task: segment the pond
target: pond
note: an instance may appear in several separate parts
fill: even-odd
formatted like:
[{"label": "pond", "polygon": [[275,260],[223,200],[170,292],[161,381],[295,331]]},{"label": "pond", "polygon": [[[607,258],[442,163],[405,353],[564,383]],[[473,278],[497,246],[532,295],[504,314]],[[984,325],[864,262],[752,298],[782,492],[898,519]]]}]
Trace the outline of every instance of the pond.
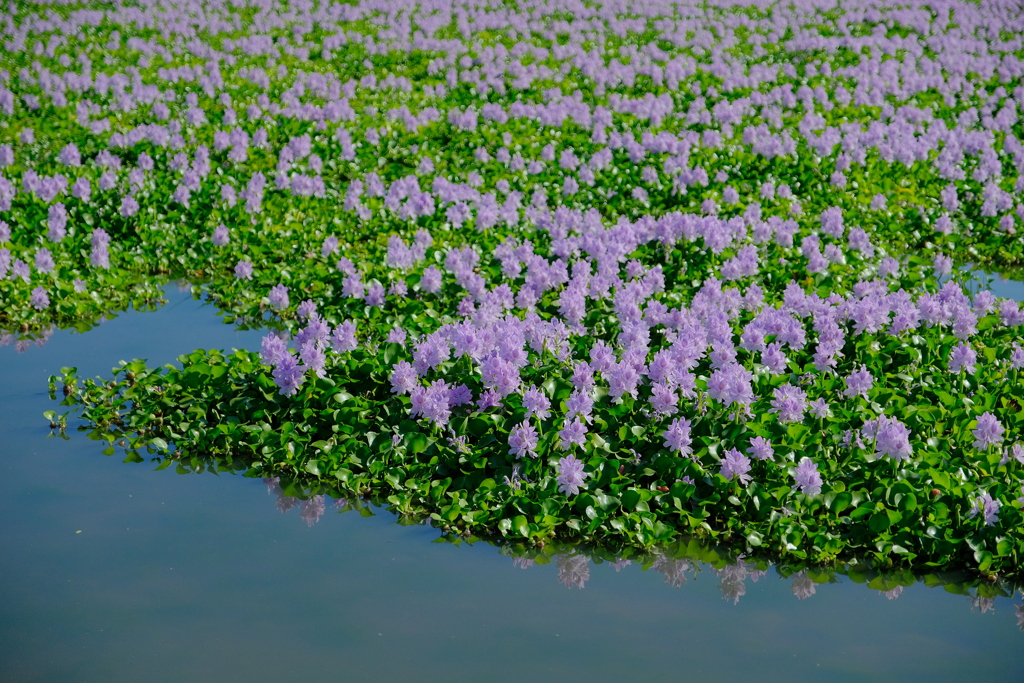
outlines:
[{"label": "pond", "polygon": [[[0,425],[4,494],[0,501],[0,679],[7,681],[69,681],[350,680],[417,681],[625,680],[734,680],[749,676],[788,681],[960,681],[1020,681],[1024,675],[1024,652],[1016,598],[979,599],[920,583],[885,594],[842,576],[820,586],[807,578],[679,563],[595,564],[581,555],[534,566],[486,544],[436,543],[440,532],[426,525],[402,526],[386,511],[346,513],[330,499],[307,504],[278,496],[273,483],[226,474],[175,475],[174,467],[155,472],[153,463],[127,464],[101,454],[104,446],[69,428],[69,440],[48,437],[46,378],[73,364],[81,377],[106,376],[118,360],[138,358],[162,364],[196,348],[258,348],[261,333],[236,331],[187,293],[169,286],[166,305],[154,313],[127,312],[83,335],[57,331],[43,346],[0,347]],[[995,283],[996,295],[1021,297],[1021,283]]]}]

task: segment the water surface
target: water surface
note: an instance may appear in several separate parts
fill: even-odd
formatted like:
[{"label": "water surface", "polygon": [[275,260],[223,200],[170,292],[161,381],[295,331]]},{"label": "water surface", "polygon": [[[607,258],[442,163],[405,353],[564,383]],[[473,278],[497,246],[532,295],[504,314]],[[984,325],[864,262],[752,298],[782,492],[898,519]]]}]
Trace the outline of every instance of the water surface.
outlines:
[{"label": "water surface", "polygon": [[198,348],[258,348],[259,332],[237,332],[186,294],[168,289],[169,304],[155,313],[127,313],[84,335],[56,332],[46,345],[18,354],[12,346],[0,347],[0,475],[3,485],[0,507],[0,681],[446,681],[733,681],[1019,681],[1024,679],[1024,635],[1018,628],[1014,601],[1003,597],[984,604],[917,583],[894,599],[847,580],[808,589],[772,572],[746,580],[738,603],[723,598],[719,577],[709,568],[677,572],[582,563],[559,572],[559,563],[522,568],[491,546],[433,543],[439,532],[425,526],[399,526],[391,515],[338,514],[329,498],[319,522],[299,505],[282,515],[263,481],[230,475],[179,475],[101,455],[104,447],[69,428],[70,441],[48,437],[46,379],[65,365],[78,366],[80,376],[107,375],[119,360],[139,357],[160,364]]}]

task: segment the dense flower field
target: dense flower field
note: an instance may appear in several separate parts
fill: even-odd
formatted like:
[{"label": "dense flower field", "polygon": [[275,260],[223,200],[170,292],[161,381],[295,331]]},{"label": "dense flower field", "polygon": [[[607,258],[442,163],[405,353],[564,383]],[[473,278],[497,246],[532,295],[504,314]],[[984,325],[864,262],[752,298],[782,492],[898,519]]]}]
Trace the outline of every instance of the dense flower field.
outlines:
[{"label": "dense flower field", "polygon": [[551,541],[645,548],[689,536],[730,544],[738,552],[814,564],[862,558],[881,566],[970,568],[987,576],[1017,574],[1024,549],[1021,347],[1024,310],[968,283],[963,267],[1003,271],[1022,265],[1024,12],[1018,2],[582,3],[235,2],[13,5],[4,20],[0,80],[0,324],[25,341],[57,326],[86,326],[112,309],[154,301],[165,278],[186,277],[240,325],[270,328],[260,352],[195,351],[178,368],[126,363],[111,380],[81,381],[71,368],[51,383],[112,448],[170,452],[180,468],[226,467],[277,481],[291,496],[366,494],[448,531],[540,546]]}]

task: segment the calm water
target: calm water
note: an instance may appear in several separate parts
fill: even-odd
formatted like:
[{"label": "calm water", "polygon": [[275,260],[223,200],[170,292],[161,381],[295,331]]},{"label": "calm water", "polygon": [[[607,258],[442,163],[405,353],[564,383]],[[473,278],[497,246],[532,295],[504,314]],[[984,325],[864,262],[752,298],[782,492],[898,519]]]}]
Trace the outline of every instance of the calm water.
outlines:
[{"label": "calm water", "polygon": [[179,475],[101,455],[102,447],[69,428],[70,442],[51,437],[41,412],[55,407],[46,396],[46,378],[64,365],[77,365],[80,376],[107,375],[118,360],[139,357],[162,364],[196,348],[257,347],[260,334],[236,332],[201,305],[171,287],[169,304],[156,313],[127,313],[82,336],[58,331],[44,347],[18,353],[10,346],[0,348],[0,675],[3,681],[433,681],[727,681],[751,678],[770,681],[1020,681],[1024,676],[1024,635],[1017,626],[1014,601],[1000,597],[983,614],[967,598],[917,584],[894,600],[848,580],[822,586],[802,601],[773,570],[755,582],[749,577],[738,604],[725,600],[714,571],[686,572],[687,583],[676,589],[656,570],[591,564],[583,590],[560,584],[558,563],[522,568],[490,546],[437,544],[435,529],[399,526],[387,512],[370,518],[336,512],[329,499],[320,521],[308,526],[301,505],[282,515],[263,482],[232,475]]}]

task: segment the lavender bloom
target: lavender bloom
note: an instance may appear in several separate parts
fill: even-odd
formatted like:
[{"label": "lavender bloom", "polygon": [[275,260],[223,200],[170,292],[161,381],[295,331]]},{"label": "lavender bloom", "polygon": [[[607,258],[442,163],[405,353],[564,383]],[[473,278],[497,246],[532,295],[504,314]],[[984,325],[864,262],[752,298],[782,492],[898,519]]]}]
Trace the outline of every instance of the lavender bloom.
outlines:
[{"label": "lavender bloom", "polygon": [[818,399],[810,403],[810,411],[816,418],[823,419],[829,416],[829,404],[823,399]]},{"label": "lavender bloom", "polygon": [[346,353],[355,350],[358,346],[358,342],[356,336],[356,322],[347,319],[335,328],[330,339],[331,346],[336,353]]},{"label": "lavender bloom", "polygon": [[367,305],[373,307],[380,307],[385,303],[386,293],[384,286],[378,281],[374,280],[366,290],[366,294],[364,299]]},{"label": "lavender bloom", "polygon": [[976,440],[972,443],[975,449],[984,450],[991,446],[1002,442],[1005,429],[994,415],[989,412],[984,412],[977,420],[977,427],[971,431]]},{"label": "lavender bloom", "polygon": [[560,441],[559,447],[563,450],[570,450],[573,445],[584,446],[587,433],[586,427],[580,418],[577,417],[570,422],[566,420],[563,428],[558,434]]},{"label": "lavender bloom", "polygon": [[37,310],[41,311],[46,309],[50,305],[50,301],[46,291],[41,285],[31,291],[30,301],[31,305]]},{"label": "lavender bloom", "polygon": [[663,446],[681,456],[690,456],[692,452],[691,446],[692,442],[690,431],[691,424],[690,420],[683,418],[676,418],[670,423],[668,428],[662,435],[665,439]]},{"label": "lavender bloom", "polygon": [[442,285],[442,272],[434,266],[429,266],[423,273],[420,280],[420,286],[425,292],[433,294],[440,292]]},{"label": "lavender bloom", "polygon": [[277,358],[277,362],[272,372],[272,376],[278,388],[281,395],[293,395],[304,382],[304,368],[299,364],[297,359],[290,353],[286,352]]},{"label": "lavender bloom", "polygon": [[775,389],[773,399],[771,403],[772,407],[769,412],[777,413],[780,423],[801,422],[807,407],[807,394],[801,389],[789,384],[785,384]]},{"label": "lavender bloom", "polygon": [[305,299],[295,310],[295,314],[301,317],[308,318],[316,313],[316,303],[311,299]]},{"label": "lavender bloom", "polygon": [[819,494],[823,483],[816,464],[809,457],[803,457],[794,472],[794,478],[796,482],[793,488],[800,488],[802,493],[809,496],[815,496]]},{"label": "lavender bloom", "polygon": [[45,248],[40,248],[36,253],[34,261],[36,269],[41,273],[48,274],[52,272],[55,266],[55,264],[50,251]]},{"label": "lavender bloom", "polygon": [[57,203],[49,207],[48,216],[48,239],[52,242],[60,242],[66,234],[67,216],[65,206],[61,203]]},{"label": "lavender bloom", "polygon": [[864,364],[860,369],[850,374],[846,379],[846,387],[842,393],[849,398],[860,395],[867,399],[868,393],[871,389],[873,385],[873,377]]},{"label": "lavender bloom", "polygon": [[977,353],[971,346],[965,343],[961,343],[951,351],[948,367],[950,373],[958,373],[963,370],[970,374],[974,374],[976,369],[975,364],[977,360]]},{"label": "lavender bloom", "polygon": [[404,345],[407,340],[407,333],[402,327],[396,326],[391,329],[385,339],[386,343],[394,343]]},{"label": "lavender bloom", "polygon": [[760,460],[767,460],[772,458],[774,454],[771,442],[768,439],[758,436],[751,439],[750,447],[746,452]]},{"label": "lavender bloom", "polygon": [[11,267],[11,277],[19,277],[26,283],[28,283],[30,279],[30,268],[27,263],[26,263],[20,259],[16,259]]},{"label": "lavender bloom", "polygon": [[270,366],[276,366],[284,355],[288,355],[287,343],[275,334],[270,334],[262,337],[261,348],[261,359],[264,364]]},{"label": "lavender bloom", "polygon": [[124,218],[129,218],[135,215],[139,211],[140,206],[137,200],[131,196],[126,196],[122,198],[119,210],[120,215]]},{"label": "lavender bloom", "polygon": [[909,459],[912,453],[912,447],[909,441],[910,431],[904,424],[897,419],[881,415],[878,419],[866,422],[862,431],[865,438],[875,440],[876,457],[885,456],[897,460]]},{"label": "lavender bloom", "polygon": [[584,463],[576,458],[573,453],[560,459],[558,463],[558,472],[556,480],[559,485],[559,492],[569,495],[578,495],[580,486],[584,484],[584,480],[590,475],[583,471]]},{"label": "lavender bloom", "polygon": [[523,406],[526,411],[526,417],[536,416],[537,419],[542,422],[550,416],[550,401],[546,395],[540,390],[532,386],[526,389],[523,394]]},{"label": "lavender bloom", "polygon": [[304,368],[312,371],[319,377],[325,377],[325,371],[326,357],[321,344],[317,339],[309,339],[300,346],[299,356],[303,362]]},{"label": "lavender bloom", "polygon": [[279,311],[288,307],[289,303],[288,290],[290,289],[282,284],[278,284],[271,289],[268,295],[268,302],[272,308]]},{"label": "lavender bloom", "polygon": [[736,449],[729,449],[722,460],[720,474],[728,480],[738,480],[741,485],[746,485],[751,480],[751,476],[748,474],[751,468],[750,460]]},{"label": "lavender bloom", "polygon": [[708,382],[708,394],[712,398],[726,404],[733,404],[748,405],[754,401],[754,396],[751,385],[753,373],[737,364],[730,364],[713,372]]},{"label": "lavender bloom", "polygon": [[402,394],[410,394],[414,389],[418,387],[418,375],[412,365],[406,361],[400,361],[393,366],[390,378],[390,382],[392,386],[391,393]]},{"label": "lavender bloom", "polygon": [[244,280],[252,280],[253,276],[253,264],[246,260],[239,260],[234,269],[234,274],[237,279]]},{"label": "lavender bloom", "polygon": [[223,247],[229,243],[230,237],[228,228],[221,223],[213,232],[211,240],[214,246]]},{"label": "lavender bloom", "polygon": [[999,500],[993,499],[990,493],[987,492],[972,500],[972,508],[968,515],[968,520],[976,517],[979,513],[982,514],[985,526],[991,526],[998,522],[998,513],[1002,504]]},{"label": "lavender bloom", "polygon": [[530,422],[526,421],[513,428],[509,436],[509,453],[513,455],[518,459],[525,455],[535,458],[537,457],[536,449],[538,444],[538,434],[536,430]]},{"label": "lavender bloom", "polygon": [[666,416],[674,414],[678,411],[678,405],[679,398],[674,388],[665,383],[659,383],[652,386],[652,394],[649,400],[652,410],[660,416]]},{"label": "lavender bloom", "polygon": [[91,186],[89,180],[83,177],[79,177],[71,186],[72,196],[87,204],[90,203],[91,195]]}]

